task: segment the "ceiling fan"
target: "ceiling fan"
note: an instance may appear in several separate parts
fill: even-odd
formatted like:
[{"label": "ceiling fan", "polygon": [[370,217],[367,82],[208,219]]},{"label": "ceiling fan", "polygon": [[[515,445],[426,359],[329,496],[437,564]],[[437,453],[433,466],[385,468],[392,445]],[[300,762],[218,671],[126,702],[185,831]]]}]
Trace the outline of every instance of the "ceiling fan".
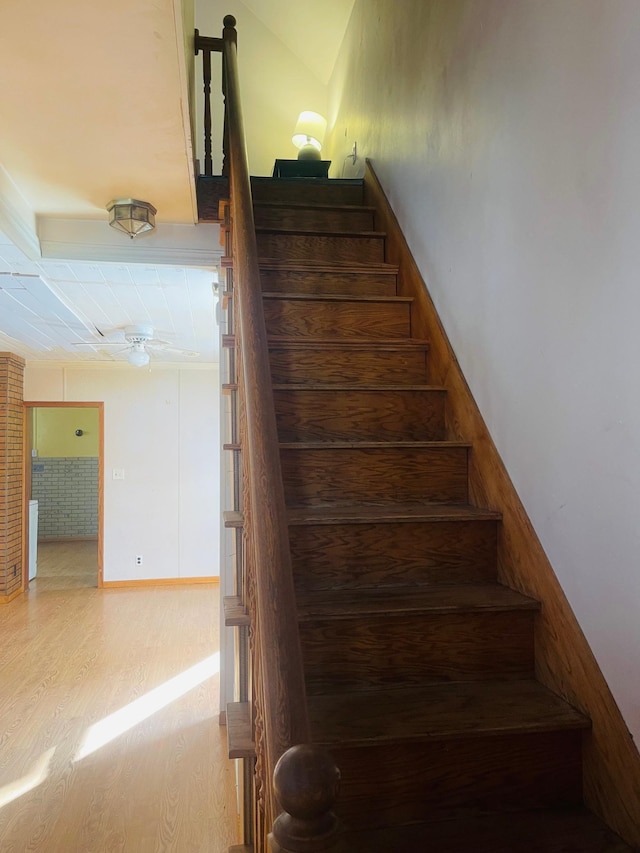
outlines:
[{"label": "ceiling fan", "polygon": [[[100,348],[107,346],[116,346],[121,348],[115,354],[127,351],[129,364],[138,367],[146,366],[150,360],[150,354],[159,351],[190,357],[197,357],[200,353],[172,346],[169,341],[154,338],[153,326],[146,324],[139,324],[126,326],[113,331],[123,331],[124,340],[112,341],[106,340],[77,342],[72,345],[79,346],[96,346]],[[105,334],[97,328],[95,329],[101,337],[106,338]],[[123,342],[127,343],[123,348]]]}]

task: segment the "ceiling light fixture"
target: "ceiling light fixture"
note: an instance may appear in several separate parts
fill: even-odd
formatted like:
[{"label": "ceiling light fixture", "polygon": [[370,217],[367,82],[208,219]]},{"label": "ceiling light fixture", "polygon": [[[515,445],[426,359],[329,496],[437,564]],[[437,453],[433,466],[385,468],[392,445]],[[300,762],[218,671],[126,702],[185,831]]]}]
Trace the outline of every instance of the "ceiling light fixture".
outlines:
[{"label": "ceiling light fixture", "polygon": [[155,220],[156,208],[147,202],[129,198],[127,199],[115,199],[109,202],[106,208],[109,214],[109,225],[129,235],[132,239],[139,234],[155,229]]}]

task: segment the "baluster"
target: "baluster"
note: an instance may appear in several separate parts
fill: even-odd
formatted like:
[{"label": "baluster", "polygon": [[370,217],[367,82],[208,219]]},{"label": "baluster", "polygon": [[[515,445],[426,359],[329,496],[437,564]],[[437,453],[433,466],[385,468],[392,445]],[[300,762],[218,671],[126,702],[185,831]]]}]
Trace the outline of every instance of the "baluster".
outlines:
[{"label": "baluster", "polygon": [[340,841],[341,829],[340,822],[332,811],[339,789],[340,773],[331,756],[323,749],[311,744],[300,744],[289,749],[281,756],[274,770],[274,792],[284,811],[275,820],[272,833],[269,837],[271,853],[338,853],[344,849]]},{"label": "baluster", "polygon": [[212,130],[211,107],[211,51],[205,49],[203,52],[203,70],[204,92],[204,129],[205,175],[209,176],[213,176],[212,145]]},{"label": "baluster", "polygon": [[223,39],[200,36],[199,30],[195,28],[194,43],[195,55],[197,56],[201,50],[203,59],[203,83],[204,105],[204,176],[213,176],[212,141],[211,77],[211,52],[223,52]]}]

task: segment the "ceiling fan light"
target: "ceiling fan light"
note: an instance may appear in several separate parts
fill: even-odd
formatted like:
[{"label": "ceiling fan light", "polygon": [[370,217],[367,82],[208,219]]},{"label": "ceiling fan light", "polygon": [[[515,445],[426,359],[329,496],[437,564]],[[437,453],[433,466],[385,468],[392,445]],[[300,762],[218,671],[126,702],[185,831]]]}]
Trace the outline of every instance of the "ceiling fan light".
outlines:
[{"label": "ceiling fan light", "polygon": [[132,366],[139,367],[143,367],[149,364],[150,358],[149,354],[142,345],[140,349],[132,348],[128,355],[128,361]]}]

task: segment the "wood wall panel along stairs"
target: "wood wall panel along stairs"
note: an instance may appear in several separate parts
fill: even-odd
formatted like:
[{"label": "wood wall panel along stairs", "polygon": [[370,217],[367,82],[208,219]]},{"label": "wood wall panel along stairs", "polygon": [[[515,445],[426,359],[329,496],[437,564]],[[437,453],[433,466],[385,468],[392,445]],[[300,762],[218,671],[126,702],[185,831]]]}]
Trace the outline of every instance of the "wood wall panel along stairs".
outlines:
[{"label": "wood wall panel along stairs", "polygon": [[428,341],[412,337],[412,298],[396,296],[396,269],[385,262],[385,234],[376,231],[372,208],[362,205],[363,185],[356,181],[253,179],[253,190],[265,309],[298,610],[313,738],[332,753],[343,775],[337,811],[346,828],[348,850],[393,853],[485,851],[622,851],[631,849],[583,807],[581,742],[590,720],[535,680],[534,626],[540,603],[497,582],[496,555],[500,533],[500,513],[470,504],[468,481],[470,445],[448,435],[445,413],[445,389],[429,382]]}]

